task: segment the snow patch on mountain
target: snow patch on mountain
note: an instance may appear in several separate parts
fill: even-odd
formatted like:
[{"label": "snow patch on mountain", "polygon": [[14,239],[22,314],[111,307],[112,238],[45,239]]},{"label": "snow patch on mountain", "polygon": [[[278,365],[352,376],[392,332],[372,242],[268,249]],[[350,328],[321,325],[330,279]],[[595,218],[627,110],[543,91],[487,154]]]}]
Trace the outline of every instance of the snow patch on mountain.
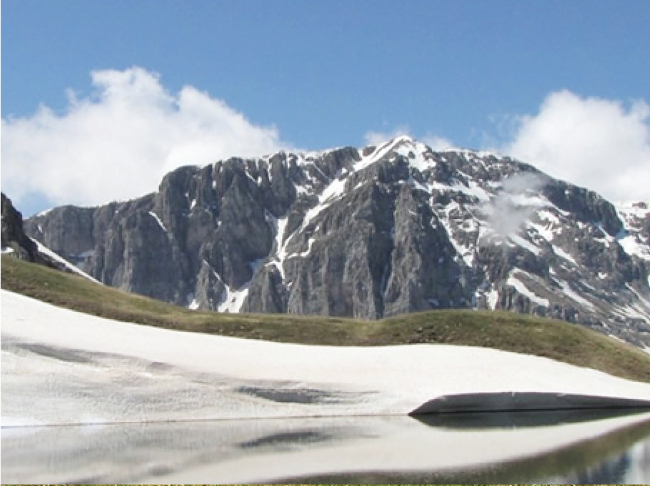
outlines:
[{"label": "snow patch on mountain", "polygon": [[223,299],[221,304],[218,307],[218,312],[227,313],[235,313],[239,312],[249,292],[249,286],[247,285],[238,290],[232,290],[230,286],[224,284],[225,288]]},{"label": "snow patch on mountain", "polygon": [[284,263],[287,258],[287,253],[286,246],[288,238],[285,238],[285,233],[288,221],[288,217],[286,216],[282,218],[277,218],[270,216],[275,229],[275,256],[268,264],[273,265],[278,269],[283,281],[285,278]]},{"label": "snow patch on mountain", "polygon": [[44,245],[36,240],[32,239],[37,246],[38,252],[42,253],[63,266],[68,270],[75,274],[85,278],[99,284],[102,283],[77,267],[53,251],[48,248]]},{"label": "snow patch on mountain", "polygon": [[514,271],[507,279],[506,284],[511,286],[515,288],[518,292],[526,297],[531,301],[537,303],[543,307],[547,307],[551,304],[549,300],[538,296],[527,288],[520,278],[522,272],[518,271]]},{"label": "snow patch on mountain", "polygon": [[159,217],[159,216],[154,213],[153,211],[149,211],[149,213],[148,214],[155,219],[159,226],[163,231],[167,233],[168,230],[167,229],[162,221]]},{"label": "snow patch on mountain", "polygon": [[616,239],[617,241],[628,255],[636,257],[646,261],[650,261],[650,204],[643,202],[624,202],[616,204],[616,209],[619,216],[624,225],[624,230],[620,232]]},{"label": "snow patch on mountain", "polygon": [[221,302],[217,307],[218,312],[229,313],[236,313],[240,312],[249,293],[251,283],[260,269],[265,264],[265,259],[259,259],[250,263],[250,267],[253,275],[251,279],[238,289],[234,289],[230,286],[224,283],[225,289],[223,293]]},{"label": "snow patch on mountain", "polygon": [[573,258],[573,256],[568,253],[561,248],[557,246],[553,246],[553,252],[565,260],[569,262],[574,266],[578,266],[578,262]]},{"label": "snow patch on mountain", "polygon": [[561,287],[563,295],[565,295],[577,303],[583,306],[587,307],[591,309],[595,309],[594,304],[583,297],[574,290],[568,282],[560,280],[557,280],[558,285]]},{"label": "snow patch on mountain", "polygon": [[508,236],[508,242],[513,246],[521,247],[538,256],[543,252],[540,248],[521,236],[516,234]]},{"label": "snow patch on mountain", "polygon": [[631,256],[635,256],[645,260],[650,261],[650,249],[647,243],[642,242],[638,236],[633,235],[629,235],[618,240],[618,242],[622,247],[627,254]]}]

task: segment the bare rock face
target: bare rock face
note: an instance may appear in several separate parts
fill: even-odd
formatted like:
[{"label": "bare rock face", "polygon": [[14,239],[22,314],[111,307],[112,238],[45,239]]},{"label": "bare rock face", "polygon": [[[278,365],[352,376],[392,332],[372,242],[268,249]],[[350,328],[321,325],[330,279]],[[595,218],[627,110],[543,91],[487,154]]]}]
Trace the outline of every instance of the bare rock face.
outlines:
[{"label": "bare rock face", "polygon": [[18,258],[29,261],[35,261],[37,254],[37,246],[24,232],[22,214],[15,209],[10,199],[3,193],[1,195],[1,213],[2,217],[1,234],[1,244],[3,253],[14,253]]},{"label": "bare rock face", "polygon": [[2,254],[9,254],[19,259],[43,265],[63,271],[68,272],[75,268],[65,264],[66,262],[57,260],[50,254],[41,252],[38,244],[34,241],[24,232],[22,215],[13,205],[11,200],[3,193],[1,194],[2,202]]},{"label": "bare rock face", "polygon": [[301,313],[374,319],[414,311],[448,308],[502,309],[558,318],[579,323],[644,347],[650,347],[650,291],[647,272],[650,259],[650,211],[645,203],[616,207],[594,192],[555,180],[526,164],[488,153],[465,151],[433,152],[429,147],[404,136],[377,147],[346,148],[311,154],[280,153],[257,159],[230,159],[203,167],[182,167],[165,176],[157,192],[136,200],[93,208],[60,207],[26,221],[26,232],[106,284],[192,308],[237,312]]}]

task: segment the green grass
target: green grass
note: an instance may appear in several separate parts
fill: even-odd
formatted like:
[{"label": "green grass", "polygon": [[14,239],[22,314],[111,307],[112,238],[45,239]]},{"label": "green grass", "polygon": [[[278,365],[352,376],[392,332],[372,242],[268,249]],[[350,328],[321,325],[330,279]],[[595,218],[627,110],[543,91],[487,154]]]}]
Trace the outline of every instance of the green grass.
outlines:
[{"label": "green grass", "polygon": [[597,369],[618,376],[639,381],[650,382],[650,356],[638,349],[577,325],[515,313],[465,310],[447,310],[408,314],[378,321],[370,321],[302,315],[272,314],[228,314],[194,311],[96,284],[86,279],[22,261],[10,256],[2,256],[2,288],[63,307],[103,317],[171,329],[281,342],[328,345],[384,345],[414,343],[440,343],[486,347],[546,357],[575,365]]}]

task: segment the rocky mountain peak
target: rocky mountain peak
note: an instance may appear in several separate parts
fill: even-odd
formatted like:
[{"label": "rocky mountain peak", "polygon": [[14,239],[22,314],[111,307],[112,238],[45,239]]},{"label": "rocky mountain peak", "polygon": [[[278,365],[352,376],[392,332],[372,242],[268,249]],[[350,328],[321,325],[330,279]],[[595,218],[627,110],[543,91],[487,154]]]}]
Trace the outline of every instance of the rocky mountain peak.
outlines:
[{"label": "rocky mountain peak", "polygon": [[649,228],[647,206],[617,207],[594,192],[552,178],[527,164],[495,154],[465,150],[436,151],[411,137],[400,137],[379,145],[357,149],[348,147],[315,153],[279,153],[252,159],[231,158],[204,167],[186,166],[167,174],[157,192],[136,200],[94,208],[62,207],[26,221],[28,233],[106,284],[189,307],[226,311],[306,313],[374,319],[406,312],[445,308],[502,309],[554,317],[582,324],[636,344],[650,347]]}]

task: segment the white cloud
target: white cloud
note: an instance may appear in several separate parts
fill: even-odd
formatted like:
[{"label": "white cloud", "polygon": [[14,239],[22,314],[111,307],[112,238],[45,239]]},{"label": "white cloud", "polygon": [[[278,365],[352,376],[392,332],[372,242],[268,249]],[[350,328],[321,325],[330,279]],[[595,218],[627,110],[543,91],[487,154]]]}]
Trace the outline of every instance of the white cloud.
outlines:
[{"label": "white cloud", "polygon": [[553,176],[596,191],[610,200],[650,200],[650,107],[646,101],[637,101],[627,106],[620,101],[597,98],[584,98],[566,90],[552,93],[544,100],[537,115],[519,117],[512,142],[501,148],[502,151],[531,164]]},{"label": "white cloud", "polygon": [[427,135],[422,138],[422,142],[429,146],[435,151],[440,151],[448,149],[455,148],[455,145],[448,139],[440,136],[434,135]]},{"label": "white cloud", "polygon": [[400,136],[411,136],[409,127],[405,126],[400,126],[389,132],[383,132],[369,131],[365,134],[364,138],[366,145],[376,146]]},{"label": "white cloud", "polygon": [[190,86],[183,87],[178,93],[171,93],[162,86],[157,75],[138,67],[121,71],[107,70],[91,72],[95,94],[79,99],[73,91],[68,93],[69,104],[64,114],[59,115],[46,106],[41,106],[32,117],[2,119],[2,189],[21,207],[21,199],[36,194],[44,196],[53,204],[67,203],[85,205],[99,204],[111,200],[137,197],[155,190],[164,174],[181,165],[204,165],[229,156],[256,156],[290,147],[282,143],[276,128],[255,126],[242,115],[219,100]]},{"label": "white cloud", "polygon": [[534,204],[521,204],[527,200],[520,197],[530,191],[537,191],[543,186],[544,182],[538,175],[530,173],[520,173],[505,179],[497,196],[484,205],[483,208],[490,223],[490,228],[494,229],[496,239],[502,242],[509,237],[516,235],[526,221],[530,218],[537,208]]}]

